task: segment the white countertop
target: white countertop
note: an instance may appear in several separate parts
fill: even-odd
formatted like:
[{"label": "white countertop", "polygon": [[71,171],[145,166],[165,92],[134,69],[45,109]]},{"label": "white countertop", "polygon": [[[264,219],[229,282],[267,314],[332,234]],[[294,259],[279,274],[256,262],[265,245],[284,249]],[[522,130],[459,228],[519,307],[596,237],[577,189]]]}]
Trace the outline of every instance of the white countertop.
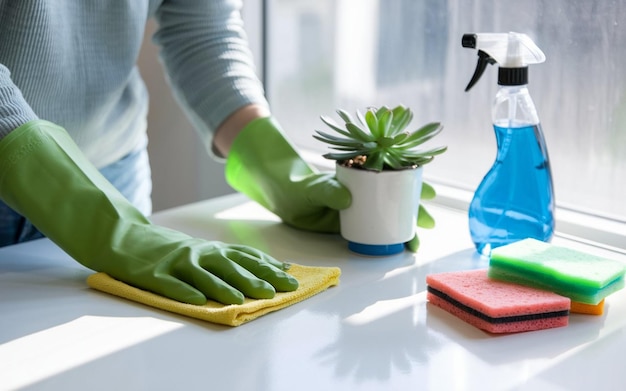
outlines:
[{"label": "white countertop", "polygon": [[[89,289],[84,280],[91,273],[46,239],[0,249],[0,389],[103,390],[176,390],[197,389],[226,390],[509,390],[626,390],[624,363],[626,352],[626,289],[607,297],[604,316],[571,314],[569,327],[501,336],[492,336],[425,302],[425,275],[435,272],[486,267],[488,261],[474,253],[464,214],[434,206],[428,208],[437,220],[436,229],[420,231],[422,246],[418,255],[407,253],[385,258],[366,258],[350,253],[341,237],[296,231],[279,223],[276,217],[238,194],[185,206],[156,214],[152,220],[195,236],[254,246],[280,259],[307,265],[338,266],[342,269],[341,284],[307,300],[235,328],[215,325],[154,309]],[[626,261],[625,256],[556,238],[553,242]]]}]

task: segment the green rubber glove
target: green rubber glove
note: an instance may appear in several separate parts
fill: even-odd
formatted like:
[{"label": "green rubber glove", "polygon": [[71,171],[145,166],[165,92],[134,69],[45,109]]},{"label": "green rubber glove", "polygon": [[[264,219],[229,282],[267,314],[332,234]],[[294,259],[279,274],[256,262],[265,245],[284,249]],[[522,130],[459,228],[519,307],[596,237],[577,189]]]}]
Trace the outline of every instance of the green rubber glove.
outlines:
[{"label": "green rubber glove", "polygon": [[126,200],[87,160],[63,128],[45,121],[35,120],[22,125],[0,141],[0,198],[16,211],[26,217],[44,234],[80,263],[93,270],[104,272],[117,279],[139,288],[151,291],[178,301],[194,304],[204,304],[208,298],[227,304],[238,304],[243,302],[244,295],[253,298],[272,298],[276,291],[291,291],[298,288],[297,281],[283,271],[284,264],[253,248],[197,239],[176,231],[154,225]]},{"label": "green rubber glove", "polygon": [[229,184],[236,190],[246,195],[280,217],[283,222],[295,228],[317,232],[339,233],[339,217],[338,210],[346,208],[351,204],[351,197],[349,191],[334,179],[334,174],[326,174],[318,173],[303,160],[283,135],[278,124],[272,117],[252,120],[235,139],[228,156],[225,168],[225,176]]}]

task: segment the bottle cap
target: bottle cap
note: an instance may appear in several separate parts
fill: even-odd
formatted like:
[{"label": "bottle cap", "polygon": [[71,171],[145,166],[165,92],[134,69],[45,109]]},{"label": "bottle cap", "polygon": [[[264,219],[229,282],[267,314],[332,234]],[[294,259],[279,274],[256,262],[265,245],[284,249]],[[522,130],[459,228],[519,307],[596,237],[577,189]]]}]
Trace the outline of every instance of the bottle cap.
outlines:
[{"label": "bottle cap", "polygon": [[513,86],[524,85],[528,84],[528,67],[511,68],[500,67],[498,74],[498,85]]},{"label": "bottle cap", "polygon": [[513,32],[508,33],[472,33],[463,35],[462,40],[462,46],[467,48],[478,49],[478,62],[473,76],[465,90],[468,91],[479,79],[488,65],[498,64],[500,69],[499,73],[498,84],[503,85],[520,85],[527,84],[528,78],[528,73],[527,69],[528,65],[545,62],[545,55],[541,50],[527,35]]}]

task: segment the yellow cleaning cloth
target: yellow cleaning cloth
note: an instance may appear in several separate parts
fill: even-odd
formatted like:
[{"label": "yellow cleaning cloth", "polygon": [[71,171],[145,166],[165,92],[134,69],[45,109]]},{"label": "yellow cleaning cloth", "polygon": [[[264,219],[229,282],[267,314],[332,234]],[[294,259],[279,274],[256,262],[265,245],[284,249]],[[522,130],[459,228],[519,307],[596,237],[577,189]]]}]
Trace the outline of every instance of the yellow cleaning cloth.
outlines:
[{"label": "yellow cleaning cloth", "polygon": [[207,321],[232,326],[238,326],[266,314],[286,307],[304,300],[330,287],[338,284],[341,271],[338,267],[312,267],[292,264],[288,272],[299,281],[299,286],[297,290],[292,292],[277,292],[274,298],[257,300],[246,298],[242,305],[225,305],[211,300],[201,306],[183,303],[146,291],[136,288],[114,279],[105,273],[96,273],[89,276],[86,281],[90,287],[104,292],[164,310]]}]

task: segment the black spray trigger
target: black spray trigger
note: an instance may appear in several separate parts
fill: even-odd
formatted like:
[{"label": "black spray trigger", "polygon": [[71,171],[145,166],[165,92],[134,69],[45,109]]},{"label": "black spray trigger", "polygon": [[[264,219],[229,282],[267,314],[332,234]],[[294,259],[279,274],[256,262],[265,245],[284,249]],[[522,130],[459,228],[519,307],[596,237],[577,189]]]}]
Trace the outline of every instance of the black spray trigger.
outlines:
[{"label": "black spray trigger", "polygon": [[488,65],[496,64],[496,60],[492,58],[489,54],[481,50],[478,50],[478,60],[476,68],[472,78],[465,89],[466,92],[470,90],[473,86],[480,78]]}]

